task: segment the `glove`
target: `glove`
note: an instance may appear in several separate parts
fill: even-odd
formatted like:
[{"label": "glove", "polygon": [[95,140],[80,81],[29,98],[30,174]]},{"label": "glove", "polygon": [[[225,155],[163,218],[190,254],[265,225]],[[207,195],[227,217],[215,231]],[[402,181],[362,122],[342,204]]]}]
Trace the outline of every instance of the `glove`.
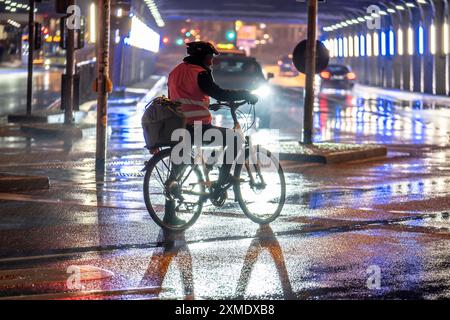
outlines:
[{"label": "glove", "polygon": [[220,105],[216,104],[215,105],[211,105],[209,109],[216,112],[217,111],[220,109]]},{"label": "glove", "polygon": [[248,103],[254,105],[259,101],[259,98],[255,95],[251,93],[249,93],[247,100]]}]

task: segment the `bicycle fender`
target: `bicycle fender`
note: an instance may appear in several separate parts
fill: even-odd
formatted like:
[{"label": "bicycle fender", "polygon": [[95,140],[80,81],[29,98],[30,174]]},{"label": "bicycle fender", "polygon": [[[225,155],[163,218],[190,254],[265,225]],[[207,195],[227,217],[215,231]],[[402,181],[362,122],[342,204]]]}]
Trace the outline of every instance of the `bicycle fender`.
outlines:
[{"label": "bicycle fender", "polygon": [[139,171],[141,172],[146,172],[148,169],[150,162],[151,161],[145,161],[144,166],[144,168]]}]

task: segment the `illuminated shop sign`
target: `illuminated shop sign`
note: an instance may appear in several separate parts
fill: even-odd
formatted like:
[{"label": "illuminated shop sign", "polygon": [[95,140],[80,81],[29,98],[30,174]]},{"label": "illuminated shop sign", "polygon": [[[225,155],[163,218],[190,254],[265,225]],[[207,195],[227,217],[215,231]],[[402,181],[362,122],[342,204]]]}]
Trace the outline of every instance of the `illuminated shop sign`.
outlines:
[{"label": "illuminated shop sign", "polygon": [[125,39],[125,43],[132,46],[149,51],[156,53],[159,52],[160,44],[160,35],[149,27],[139,19],[135,15],[132,19],[131,29],[129,37]]}]

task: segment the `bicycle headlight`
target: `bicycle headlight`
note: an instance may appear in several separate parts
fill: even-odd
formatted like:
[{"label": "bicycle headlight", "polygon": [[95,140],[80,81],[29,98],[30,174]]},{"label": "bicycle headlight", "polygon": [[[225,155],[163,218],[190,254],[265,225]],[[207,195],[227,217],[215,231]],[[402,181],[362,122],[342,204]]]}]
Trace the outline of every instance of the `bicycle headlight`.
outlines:
[{"label": "bicycle headlight", "polygon": [[252,91],[252,93],[261,98],[264,98],[270,96],[272,92],[272,90],[270,86],[266,84],[262,85],[258,88]]}]

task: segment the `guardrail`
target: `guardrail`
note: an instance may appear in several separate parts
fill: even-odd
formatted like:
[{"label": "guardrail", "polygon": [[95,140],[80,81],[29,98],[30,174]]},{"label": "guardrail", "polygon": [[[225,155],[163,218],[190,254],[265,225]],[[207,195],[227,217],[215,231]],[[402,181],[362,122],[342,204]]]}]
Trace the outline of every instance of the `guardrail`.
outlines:
[{"label": "guardrail", "polygon": [[[95,99],[96,95],[93,89],[93,84],[96,78],[97,71],[96,67],[97,65],[95,59],[77,63],[76,68],[76,73],[74,77],[74,88],[75,92],[74,97],[74,111],[78,111],[80,105],[88,101]],[[66,78],[65,75],[62,75],[61,96],[61,110],[64,110],[67,103],[66,98],[68,95],[66,92],[67,88],[65,85]]]},{"label": "guardrail", "polygon": [[81,62],[77,64],[77,72],[79,75],[79,103],[82,104],[95,98],[96,94],[93,89],[93,84],[96,78],[97,74],[97,64],[95,59],[92,60]]}]

